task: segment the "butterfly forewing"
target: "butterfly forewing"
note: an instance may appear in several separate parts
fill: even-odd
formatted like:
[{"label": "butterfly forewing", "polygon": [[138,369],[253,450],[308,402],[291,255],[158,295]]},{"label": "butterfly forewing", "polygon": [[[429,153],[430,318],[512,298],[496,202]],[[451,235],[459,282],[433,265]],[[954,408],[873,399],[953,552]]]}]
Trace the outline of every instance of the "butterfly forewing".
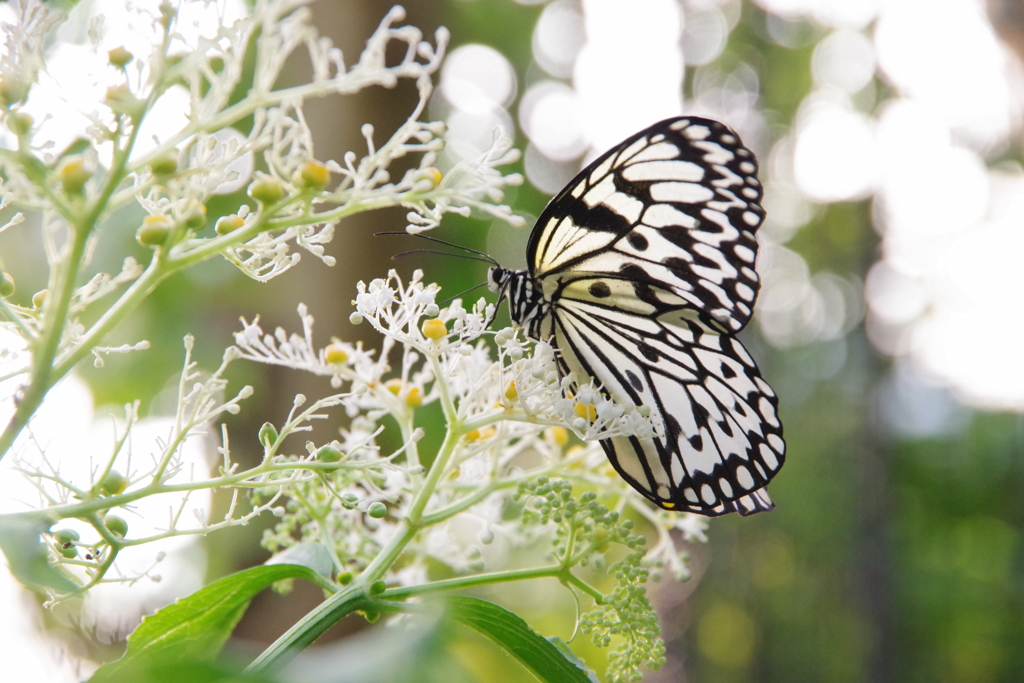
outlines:
[{"label": "butterfly forewing", "polygon": [[[785,449],[775,395],[740,342],[732,336],[749,322],[759,285],[754,266],[757,249],[755,234],[764,217],[755,159],[730,129],[715,121],[690,117],[663,121],[631,137],[590,164],[545,209],[531,235],[527,254],[530,272],[502,270],[515,321],[533,338],[548,340],[556,347],[561,371],[584,383],[593,378],[617,401],[647,407],[661,431],[655,438],[613,437],[600,442],[614,467],[635,489],[663,508],[714,515],[737,511],[744,515],[774,507],[764,487],[783,464]],[[532,301],[525,300],[524,280],[532,282]]]},{"label": "butterfly forewing", "polygon": [[531,275],[540,279],[567,272],[621,273],[632,280],[647,282],[674,290],[729,331],[739,331],[749,320],[759,284],[754,265],[757,247],[754,233],[765,215],[759,204],[762,193],[754,157],[728,128],[718,122],[693,117],[664,121],[636,134],[592,163],[546,207],[532,235],[527,252]]}]

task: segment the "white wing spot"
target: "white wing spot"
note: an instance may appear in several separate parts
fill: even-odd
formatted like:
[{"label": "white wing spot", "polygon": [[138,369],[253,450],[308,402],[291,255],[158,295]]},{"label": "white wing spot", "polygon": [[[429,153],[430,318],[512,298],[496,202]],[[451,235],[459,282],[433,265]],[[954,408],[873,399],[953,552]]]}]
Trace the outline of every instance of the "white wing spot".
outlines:
[{"label": "white wing spot", "polygon": [[754,226],[758,225],[761,221],[761,217],[757,213],[749,211],[745,211],[742,216],[744,221],[749,225]]},{"label": "white wing spot", "polygon": [[736,245],[733,250],[737,257],[748,263],[754,263],[756,256],[754,250],[743,245]]},{"label": "white wing spot", "polygon": [[643,221],[645,224],[653,228],[662,228],[668,226],[681,226],[687,228],[693,228],[698,225],[697,220],[692,216],[676,209],[670,205],[666,204],[653,204],[644,212]]},{"label": "white wing spot", "polygon": [[695,204],[707,202],[714,198],[714,191],[700,184],[685,182],[663,182],[653,184],[650,189],[652,199],[661,202],[678,202]]},{"label": "white wing spot", "polygon": [[754,480],[748,469],[742,465],[736,466],[735,475],[736,481],[743,489],[748,490],[752,489],[754,485]]},{"label": "white wing spot", "polygon": [[783,439],[776,434],[773,433],[768,435],[767,439],[768,443],[776,452],[780,453],[784,452],[785,445]]},{"label": "white wing spot", "polygon": [[738,141],[735,137],[729,134],[725,134],[720,137],[721,141],[727,144],[734,144]]},{"label": "white wing spot", "polygon": [[753,289],[745,284],[739,282],[736,286],[736,291],[739,296],[743,299],[747,301],[753,300],[755,294]]},{"label": "white wing spot", "polygon": [[731,485],[728,480],[724,478],[719,478],[719,485],[722,491],[723,495],[727,498],[733,498],[733,490]]},{"label": "white wing spot", "polygon": [[684,496],[686,500],[690,502],[695,503],[700,502],[695,492],[692,488],[686,488],[684,491]]},{"label": "white wing spot", "polygon": [[709,484],[703,484],[701,491],[701,495],[705,503],[710,505],[715,503],[717,499],[713,490]]},{"label": "white wing spot", "polygon": [[762,459],[769,469],[773,471],[779,468],[779,463],[775,453],[767,444],[761,443],[759,449],[759,451]]},{"label": "white wing spot", "polygon": [[749,161],[744,161],[739,164],[739,168],[742,172],[747,173],[754,173],[756,169],[756,165]]},{"label": "white wing spot", "polygon": [[686,161],[678,161],[658,160],[631,164],[622,171],[622,178],[633,181],[658,180],[670,180],[694,182],[703,180],[705,174],[704,170],[700,165]]},{"label": "white wing spot", "polygon": [[774,427],[779,426],[779,422],[774,413],[774,411],[770,403],[766,397],[761,397],[759,401],[758,409],[765,421],[770,425]]},{"label": "white wing spot", "polygon": [[691,125],[682,130],[684,136],[692,140],[703,140],[710,136],[711,132],[707,126],[699,125]]}]

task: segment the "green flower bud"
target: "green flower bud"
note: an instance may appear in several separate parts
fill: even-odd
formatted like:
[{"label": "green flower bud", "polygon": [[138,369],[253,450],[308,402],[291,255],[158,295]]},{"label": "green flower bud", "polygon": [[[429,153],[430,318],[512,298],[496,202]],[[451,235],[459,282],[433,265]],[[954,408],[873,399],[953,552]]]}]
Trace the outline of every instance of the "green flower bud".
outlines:
[{"label": "green flower bud", "polygon": [[277,441],[279,435],[274,425],[266,421],[259,430],[259,439],[261,444],[265,447],[269,447]]},{"label": "green flower bud", "polygon": [[223,235],[230,233],[244,225],[244,219],[234,213],[233,215],[224,216],[218,219],[215,225],[215,230],[218,234]]},{"label": "green flower bud", "polygon": [[205,227],[207,220],[207,211],[205,205],[199,205],[198,207],[191,210],[189,212],[185,217],[184,224],[189,230],[197,231]]},{"label": "green flower bud", "polygon": [[9,130],[19,137],[29,133],[34,122],[33,117],[26,113],[14,111],[9,113],[6,118],[6,124]]},{"label": "green flower bud", "polygon": [[114,515],[108,515],[104,518],[104,522],[108,530],[115,535],[122,537],[126,536],[128,529],[128,522],[121,517]]},{"label": "green flower bud", "polygon": [[91,169],[86,165],[84,158],[80,155],[71,155],[63,161],[58,171],[58,176],[66,193],[70,195],[75,194],[79,194],[82,190],[86,182],[92,177],[93,173]]},{"label": "green flower bud", "polygon": [[318,461],[329,463],[338,462],[342,459],[343,455],[340,450],[330,445],[324,445],[316,451],[315,457]]},{"label": "green flower bud", "polygon": [[265,180],[256,182],[250,186],[249,195],[254,199],[265,205],[273,204],[281,200],[284,196],[284,188],[277,180]]},{"label": "green flower bud", "polygon": [[33,305],[36,309],[40,309],[44,304],[48,298],[49,292],[46,288],[37,292],[33,295],[32,300]]},{"label": "green flower bud", "polygon": [[0,77],[0,105],[6,108],[23,100],[27,94],[30,86],[23,79],[12,78],[8,76]]},{"label": "green flower bud", "polygon": [[351,572],[340,572],[336,578],[337,582],[341,585],[346,585],[350,584],[354,577]]},{"label": "green flower bud", "polygon": [[134,58],[133,54],[124,47],[120,46],[108,51],[108,59],[111,64],[117,67],[122,68],[131,62]]},{"label": "green flower bud", "polygon": [[58,550],[62,556],[68,559],[74,559],[78,557],[78,548],[73,545],[68,545],[66,546],[61,546]]},{"label": "green flower bud", "polygon": [[78,541],[80,537],[79,533],[72,529],[61,529],[52,533],[56,542],[63,547],[67,546],[71,543]]},{"label": "green flower bud", "polygon": [[129,482],[125,476],[116,470],[111,470],[103,480],[100,486],[101,492],[107,496],[117,495],[124,492],[127,487]]},{"label": "green flower bud", "polygon": [[387,589],[387,585],[385,581],[381,580],[377,580],[371,584],[369,591],[371,595],[378,595],[382,593]]},{"label": "green flower bud", "polygon": [[161,216],[154,216],[150,215],[143,218],[143,225],[137,230],[136,237],[137,241],[143,246],[152,247],[163,245],[167,240],[173,226],[171,222],[165,217]]},{"label": "green flower bud", "polygon": [[351,510],[356,508],[358,504],[359,500],[358,495],[351,493],[346,493],[342,495],[341,500],[342,505],[347,509]]},{"label": "green flower bud", "polygon": [[168,176],[174,174],[178,169],[177,155],[175,151],[171,150],[153,160],[149,165],[149,169],[154,175],[161,176]]},{"label": "green flower bud", "polygon": [[8,273],[4,272],[0,278],[0,298],[6,298],[12,296],[15,292],[15,282],[12,276]]},{"label": "green flower bud", "polygon": [[126,85],[118,85],[107,89],[104,102],[115,114],[126,114],[133,117],[141,113],[142,109],[144,103],[133,94]]},{"label": "green flower bud", "polygon": [[379,519],[385,517],[387,514],[387,506],[381,502],[373,502],[368,509],[368,513],[372,518]]}]

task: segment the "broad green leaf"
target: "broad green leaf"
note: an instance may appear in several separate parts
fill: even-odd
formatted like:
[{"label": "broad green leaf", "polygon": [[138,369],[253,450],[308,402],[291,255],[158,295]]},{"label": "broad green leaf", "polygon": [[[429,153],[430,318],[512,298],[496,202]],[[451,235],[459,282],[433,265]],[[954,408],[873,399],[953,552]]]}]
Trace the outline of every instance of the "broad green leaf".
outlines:
[{"label": "broad green leaf", "polygon": [[449,617],[476,630],[491,640],[519,661],[544,683],[592,683],[591,678],[562,654],[557,647],[535,631],[520,617],[492,603],[470,597],[452,597],[445,600]]},{"label": "broad green leaf", "polygon": [[274,582],[289,578],[304,578],[322,585],[323,581],[314,571],[299,565],[277,564],[256,567],[228,576],[146,617],[128,640],[127,650],[122,658],[98,669],[91,682],[130,680],[124,677],[130,669],[151,668],[148,663],[212,659],[218,654],[253,597]]}]

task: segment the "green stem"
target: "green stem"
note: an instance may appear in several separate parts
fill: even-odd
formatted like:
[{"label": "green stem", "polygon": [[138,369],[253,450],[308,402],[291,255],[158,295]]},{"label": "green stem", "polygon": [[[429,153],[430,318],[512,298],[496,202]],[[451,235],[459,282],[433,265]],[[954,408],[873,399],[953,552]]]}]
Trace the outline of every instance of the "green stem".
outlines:
[{"label": "green stem", "polygon": [[386,590],[379,595],[380,599],[389,600],[399,600],[442,592],[448,592],[501,583],[544,578],[555,578],[562,582],[571,584],[589,595],[599,602],[603,599],[603,595],[590,585],[574,576],[570,571],[560,566],[547,567],[491,573],[434,582],[417,586],[400,587]]},{"label": "green stem", "polygon": [[246,672],[260,672],[273,671],[286,663],[316,640],[329,628],[345,616],[368,605],[367,593],[360,583],[335,593],[301,619],[265,650],[246,668]]}]

